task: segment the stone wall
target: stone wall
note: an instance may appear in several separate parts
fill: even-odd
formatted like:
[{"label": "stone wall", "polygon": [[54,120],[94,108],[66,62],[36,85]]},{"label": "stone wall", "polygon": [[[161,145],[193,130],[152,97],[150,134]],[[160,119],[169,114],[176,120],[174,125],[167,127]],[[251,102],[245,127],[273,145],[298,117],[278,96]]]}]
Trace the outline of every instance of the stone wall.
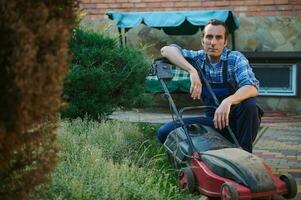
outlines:
[{"label": "stone wall", "polygon": [[[238,17],[240,22],[240,27],[235,33],[235,37],[236,49],[240,51],[255,51],[259,52],[268,51],[301,51],[301,17],[276,17],[272,16],[268,17],[245,17]],[[166,34],[161,30],[148,27],[144,25],[140,25],[132,29],[126,33],[127,41],[127,45],[135,47],[147,47],[147,51],[149,55],[158,55],[159,49],[165,45],[176,43],[186,48],[195,49],[195,50],[201,48],[201,30],[194,35],[190,36],[171,36]],[[114,22],[108,19],[104,19],[102,20],[84,20],[82,25],[93,29],[98,32],[104,33],[114,37],[118,37],[118,32]],[[229,48],[231,48],[231,41],[229,41]]]},{"label": "stone wall", "polygon": [[296,17],[270,16],[268,17],[239,17],[240,25],[239,29],[235,32],[236,36],[236,46],[238,50],[245,51],[256,51],[260,52],[265,51],[301,51],[301,17]]}]

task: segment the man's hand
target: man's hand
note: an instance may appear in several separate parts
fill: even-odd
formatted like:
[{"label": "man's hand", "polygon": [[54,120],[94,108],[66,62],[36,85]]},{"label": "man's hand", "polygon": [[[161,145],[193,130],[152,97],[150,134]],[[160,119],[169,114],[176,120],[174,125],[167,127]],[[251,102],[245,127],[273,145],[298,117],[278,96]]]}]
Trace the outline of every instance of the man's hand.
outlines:
[{"label": "man's hand", "polygon": [[215,128],[222,129],[226,126],[230,125],[229,124],[229,115],[231,106],[234,105],[238,104],[246,99],[251,98],[249,97],[254,97],[258,95],[258,92],[255,86],[251,85],[245,85],[240,88],[232,95],[231,95],[223,100],[219,107],[216,110],[214,116],[214,124]]},{"label": "man's hand", "polygon": [[197,71],[196,70],[192,70],[194,71],[190,72],[190,79],[191,83],[190,92],[191,96],[194,100],[196,99],[200,99],[202,89],[202,85]]},{"label": "man's hand", "polygon": [[183,57],[182,53],[177,47],[171,46],[166,46],[161,49],[161,55],[166,58],[172,63],[177,66],[186,71],[190,74],[190,79],[191,83],[190,92],[192,98],[195,99],[200,99],[201,94],[202,86],[197,70]]},{"label": "man's hand", "polygon": [[215,128],[220,129],[220,130],[224,128],[229,125],[229,117],[230,109],[232,104],[230,99],[229,97],[225,99],[224,99],[220,105],[216,110],[214,116],[214,120],[213,118]]}]

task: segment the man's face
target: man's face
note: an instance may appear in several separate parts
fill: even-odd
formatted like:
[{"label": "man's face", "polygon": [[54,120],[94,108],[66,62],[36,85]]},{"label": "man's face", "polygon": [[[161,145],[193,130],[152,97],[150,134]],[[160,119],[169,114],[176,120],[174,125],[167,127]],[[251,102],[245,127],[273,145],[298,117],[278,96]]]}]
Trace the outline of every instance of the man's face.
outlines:
[{"label": "man's face", "polygon": [[218,61],[222,53],[224,48],[227,44],[227,42],[225,36],[225,28],[221,25],[214,25],[210,24],[205,27],[204,32],[203,43],[204,49],[207,54],[212,61]]}]

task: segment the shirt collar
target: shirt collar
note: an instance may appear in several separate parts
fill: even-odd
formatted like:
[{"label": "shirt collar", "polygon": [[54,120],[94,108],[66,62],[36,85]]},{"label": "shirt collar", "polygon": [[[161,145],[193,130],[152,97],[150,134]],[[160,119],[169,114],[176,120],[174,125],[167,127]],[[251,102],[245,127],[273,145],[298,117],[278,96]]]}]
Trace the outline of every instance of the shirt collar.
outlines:
[{"label": "shirt collar", "polygon": [[225,47],[223,50],[223,52],[221,56],[220,60],[226,61],[228,58],[228,52],[229,50]]},{"label": "shirt collar", "polygon": [[[223,50],[222,55],[221,53],[220,61],[226,61],[228,58],[228,51],[230,50],[225,47]],[[200,59],[204,61],[204,60],[209,63],[209,62],[208,58],[207,58],[205,53],[204,53],[202,58]]]}]

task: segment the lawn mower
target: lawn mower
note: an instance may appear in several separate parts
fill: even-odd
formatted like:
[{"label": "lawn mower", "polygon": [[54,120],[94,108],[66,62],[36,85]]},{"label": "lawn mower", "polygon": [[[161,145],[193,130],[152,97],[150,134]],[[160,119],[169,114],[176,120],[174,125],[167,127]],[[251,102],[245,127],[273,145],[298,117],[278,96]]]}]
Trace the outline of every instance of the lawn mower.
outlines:
[{"label": "lawn mower", "polygon": [[[179,170],[179,187],[180,191],[192,192],[198,192],[210,198],[220,198],[224,200],[270,199],[275,195],[280,195],[287,199],[295,198],[297,191],[297,185],[295,180],[290,174],[278,175],[274,175],[271,168],[257,156],[241,149],[239,144],[233,132],[229,126],[226,127],[233,141],[228,140],[218,131],[209,125],[199,124],[185,125],[182,115],[186,112],[194,110],[200,113],[209,109],[214,109],[218,106],[219,102],[215,102],[215,106],[203,106],[185,107],[178,111],[169,91],[166,82],[172,79],[171,63],[165,58],[159,58],[154,60],[151,70],[151,75],[156,75],[162,86],[164,91],[164,97],[168,100],[173,116],[173,120],[181,125],[170,132],[164,144],[168,157]],[[200,77],[207,87],[214,100],[218,101],[203,73],[197,63],[192,59],[187,59],[198,71]]]}]

